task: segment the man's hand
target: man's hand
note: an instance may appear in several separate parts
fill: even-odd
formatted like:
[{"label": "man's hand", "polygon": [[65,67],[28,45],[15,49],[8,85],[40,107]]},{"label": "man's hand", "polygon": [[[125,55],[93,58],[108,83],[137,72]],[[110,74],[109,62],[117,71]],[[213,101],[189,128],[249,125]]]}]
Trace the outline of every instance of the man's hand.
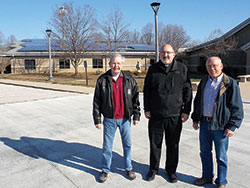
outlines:
[{"label": "man's hand", "polygon": [[235,134],[234,133],[232,130],[228,129],[226,129],[224,133],[224,136],[231,137]]},{"label": "man's hand", "polygon": [[193,122],[193,127],[195,130],[199,129],[199,123],[197,122]]},{"label": "man's hand", "polygon": [[185,113],[183,113],[182,112],[181,117],[183,123],[187,121],[189,117],[189,115]]},{"label": "man's hand", "polygon": [[133,120],[133,125],[136,125],[140,122],[138,120]]},{"label": "man's hand", "polygon": [[144,113],[146,118],[149,119],[151,118],[151,114],[150,111],[145,111]]},{"label": "man's hand", "polygon": [[95,125],[97,129],[101,129],[102,125],[103,124],[97,124]]}]

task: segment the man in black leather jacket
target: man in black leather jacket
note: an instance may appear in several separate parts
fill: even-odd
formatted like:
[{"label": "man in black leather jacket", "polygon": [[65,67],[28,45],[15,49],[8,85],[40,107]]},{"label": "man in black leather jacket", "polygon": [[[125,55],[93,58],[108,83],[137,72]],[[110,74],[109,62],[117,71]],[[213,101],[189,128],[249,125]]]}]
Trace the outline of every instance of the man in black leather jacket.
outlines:
[{"label": "man in black leather jacket", "polygon": [[109,70],[98,78],[96,85],[93,103],[93,112],[94,124],[99,130],[102,126],[101,115],[105,116],[104,117],[103,124],[104,131],[103,135],[103,143],[102,172],[99,178],[100,182],[105,182],[108,176],[110,169],[112,158],[112,150],[113,142],[115,134],[117,128],[119,128],[122,140],[124,155],[125,168],[128,176],[130,180],[137,178],[132,168],[131,159],[131,137],[130,130],[131,118],[133,115],[133,124],[135,125],[139,123],[140,117],[140,111],[139,94],[137,84],[135,80],[129,73],[122,71],[122,69],[125,58],[119,54],[115,54],[111,57],[110,66],[111,70]]},{"label": "man in black leather jacket", "polygon": [[179,154],[179,143],[182,127],[182,123],[188,119],[191,108],[192,94],[191,82],[188,75],[187,68],[185,65],[175,60],[175,53],[171,45],[167,44],[160,49],[160,61],[150,67],[146,76],[144,86],[144,106],[145,116],[149,119],[149,123],[148,127],[150,144],[150,168],[146,178],[149,181],[153,180],[158,171],[161,153],[162,142],[164,133],[165,133],[165,141],[167,148],[167,154],[166,158],[165,169],[169,177],[169,181],[173,183],[177,182],[176,169],[177,169]]}]

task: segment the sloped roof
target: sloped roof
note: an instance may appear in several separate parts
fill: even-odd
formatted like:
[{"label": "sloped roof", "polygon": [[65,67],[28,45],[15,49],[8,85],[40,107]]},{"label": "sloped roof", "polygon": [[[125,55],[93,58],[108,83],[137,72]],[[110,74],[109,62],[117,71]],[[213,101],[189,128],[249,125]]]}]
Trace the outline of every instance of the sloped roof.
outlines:
[{"label": "sloped roof", "polygon": [[193,47],[186,50],[186,52],[195,51],[193,50],[198,50],[206,46],[215,44],[217,42],[222,39],[227,39],[234,35],[234,34],[238,32],[249,25],[250,25],[250,17],[244,21],[226,33],[220,37],[206,42]]}]

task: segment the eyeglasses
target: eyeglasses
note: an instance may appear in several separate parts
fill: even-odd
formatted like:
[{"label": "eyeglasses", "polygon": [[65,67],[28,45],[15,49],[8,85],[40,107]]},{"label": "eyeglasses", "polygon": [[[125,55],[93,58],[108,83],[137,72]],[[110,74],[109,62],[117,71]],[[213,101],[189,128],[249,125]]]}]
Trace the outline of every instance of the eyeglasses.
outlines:
[{"label": "eyeglasses", "polygon": [[166,54],[171,54],[175,52],[173,51],[162,51],[159,53]]},{"label": "eyeglasses", "polygon": [[206,65],[207,68],[211,69],[212,68],[216,69],[221,65],[219,64],[216,64],[212,65]]}]

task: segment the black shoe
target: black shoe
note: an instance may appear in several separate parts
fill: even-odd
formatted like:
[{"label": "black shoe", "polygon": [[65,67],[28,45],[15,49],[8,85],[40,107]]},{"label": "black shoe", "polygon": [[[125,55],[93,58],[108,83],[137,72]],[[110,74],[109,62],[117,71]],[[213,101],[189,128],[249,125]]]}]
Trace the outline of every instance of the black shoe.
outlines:
[{"label": "black shoe", "polygon": [[102,170],[101,176],[99,178],[100,182],[103,183],[107,180],[108,176],[108,173],[107,173],[103,171]]},{"label": "black shoe", "polygon": [[215,181],[212,179],[208,179],[201,177],[203,178],[196,179],[194,182],[195,185],[201,186],[207,184],[211,184]]},{"label": "black shoe", "polygon": [[134,171],[132,170],[128,170],[130,171],[126,171],[127,174],[130,180],[134,180],[136,177],[136,175]]},{"label": "black shoe", "polygon": [[147,181],[151,181],[155,179],[156,172],[149,171],[147,175],[146,174],[146,179]]},{"label": "black shoe", "polygon": [[178,179],[176,174],[174,173],[168,173],[169,181],[172,183],[176,183]]}]

